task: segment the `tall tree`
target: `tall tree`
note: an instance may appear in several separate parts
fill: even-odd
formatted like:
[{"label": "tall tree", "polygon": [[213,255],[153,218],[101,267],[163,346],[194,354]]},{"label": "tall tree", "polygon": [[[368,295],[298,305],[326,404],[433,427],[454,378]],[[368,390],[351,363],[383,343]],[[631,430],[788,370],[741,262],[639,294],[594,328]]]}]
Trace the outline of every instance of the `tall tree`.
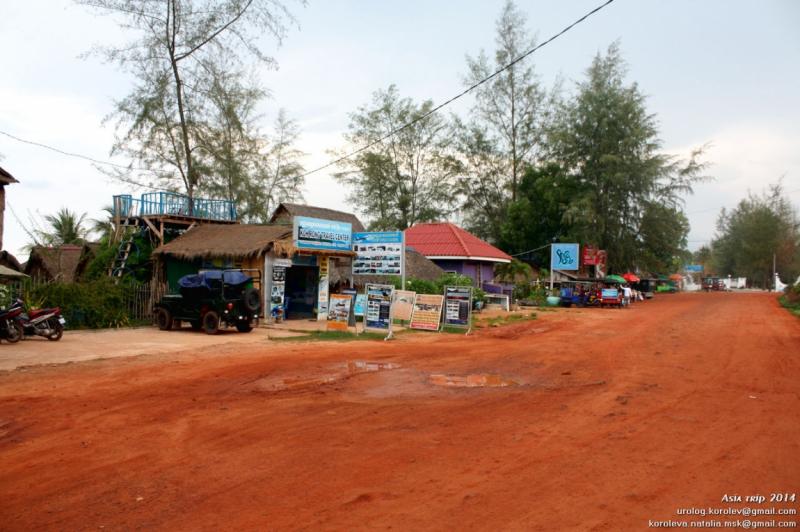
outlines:
[{"label": "tall tree", "polygon": [[[575,181],[576,193],[566,214],[572,223],[572,236],[582,242],[596,244],[607,250],[610,268],[618,270],[642,266],[642,250],[649,242],[655,246],[652,256],[663,256],[664,249],[680,247],[688,229],[680,212],[684,194],[691,193],[693,184],[702,178],[706,164],[702,162],[703,148],[695,150],[686,161],[662,153],[655,116],[647,112],[644,96],[635,83],[625,84],[626,67],[616,43],[611,45],[605,55],[597,54],[587,72],[586,80],[578,83],[576,95],[564,103],[555,124],[549,131],[550,157],[561,165]],[[643,221],[660,226],[671,223],[684,230],[672,234],[673,240],[668,246],[662,241],[657,244],[652,230],[648,241],[643,240],[642,225]],[[657,209],[656,204],[664,205],[669,209]],[[670,217],[672,222],[665,222],[664,217]]]},{"label": "tall tree", "polygon": [[[273,67],[276,63],[258,44],[262,35],[270,35],[280,41],[286,34],[286,22],[292,20],[291,14],[280,0],[76,0],[81,4],[116,18],[122,28],[133,31],[135,38],[125,45],[100,49],[106,58],[127,70],[136,78],[136,85],[128,96],[117,102],[114,114],[121,135],[116,138],[112,152],[127,155],[135,165],[144,169],[150,174],[145,179],[163,186],[174,187],[179,184],[191,199],[203,179],[198,148],[200,131],[207,122],[211,111],[210,94],[222,61],[235,67],[240,64],[244,55],[252,56],[263,65]],[[119,178],[127,180],[128,172],[116,173]]]},{"label": "tall tree", "polygon": [[[497,240],[504,210],[508,203],[516,201],[526,165],[534,161],[541,143],[550,103],[531,62],[527,61],[514,64],[498,75],[475,89],[475,104],[466,124],[459,123],[459,142],[465,165],[464,178],[461,182],[465,200],[464,207],[470,227],[485,237]],[[496,49],[491,60],[483,50],[476,58],[467,57],[468,72],[464,79],[466,86],[472,86],[523,55],[537,43],[527,32],[525,17],[512,1],[507,0],[496,23]]]},{"label": "tall tree", "polygon": [[766,288],[772,286],[773,264],[784,281],[793,282],[800,273],[800,223],[797,212],[783,192],[782,184],[778,183],[769,187],[768,191],[760,195],[751,194],[730,211],[723,209],[717,220],[717,234],[712,243],[712,252],[714,267],[718,274],[746,277],[759,286]]},{"label": "tall tree", "polygon": [[404,229],[416,223],[441,219],[447,216],[455,201],[452,182],[459,168],[458,162],[450,152],[451,142],[450,128],[446,120],[436,113],[423,118],[435,105],[429,99],[418,105],[408,98],[401,98],[396,87],[392,85],[388,89],[375,92],[371,104],[361,107],[350,115],[350,126],[345,138],[352,148],[360,148],[378,141],[404,124],[412,124],[395,134],[349,159],[341,162],[342,171],[335,175],[336,179],[350,187],[351,191],[348,199],[371,219],[370,227],[377,229]]}]

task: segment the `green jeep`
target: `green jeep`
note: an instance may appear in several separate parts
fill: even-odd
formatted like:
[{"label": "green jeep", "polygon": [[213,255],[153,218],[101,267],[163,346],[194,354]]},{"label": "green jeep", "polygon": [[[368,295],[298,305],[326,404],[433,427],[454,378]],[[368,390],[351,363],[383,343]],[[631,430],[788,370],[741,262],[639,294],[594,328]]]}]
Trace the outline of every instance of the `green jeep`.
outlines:
[{"label": "green jeep", "polygon": [[169,330],[174,327],[179,328],[182,321],[188,322],[194,330],[204,329],[207,334],[216,334],[221,327],[235,327],[240,332],[251,332],[254,322],[258,319],[261,306],[261,296],[259,291],[253,284],[253,279],[242,270],[207,270],[196,274],[184,276],[179,280],[180,294],[167,294],[154,307],[155,322],[161,330]]}]

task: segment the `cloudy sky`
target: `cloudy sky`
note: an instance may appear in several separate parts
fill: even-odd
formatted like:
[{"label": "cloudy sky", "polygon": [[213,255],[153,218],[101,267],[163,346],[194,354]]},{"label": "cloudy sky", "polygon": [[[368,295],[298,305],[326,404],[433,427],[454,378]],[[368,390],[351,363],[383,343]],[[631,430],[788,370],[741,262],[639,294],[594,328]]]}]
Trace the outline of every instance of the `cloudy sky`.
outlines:
[{"label": "cloudy sky", "polygon": [[[758,192],[780,178],[796,206],[800,201],[800,2],[789,0],[619,0],[530,57],[546,86],[562,77],[568,90],[582,77],[593,56],[617,39],[629,66],[629,77],[649,96],[648,109],[657,115],[665,152],[680,155],[709,141],[713,146],[707,155],[714,180],[697,186],[695,195],[685,201],[691,224],[690,247],[695,249],[713,237],[715,219],[721,207],[731,207],[750,191]],[[28,2],[5,2],[0,19],[0,147],[1,165],[22,182],[7,189],[4,247],[24,260],[23,246],[30,240],[22,226],[64,207],[96,217],[114,194],[140,192],[106,177],[87,162],[13,140],[2,133],[107,161],[114,131],[102,123],[114,101],[127,95],[131,80],[114,66],[80,56],[95,44],[123,42],[114,23],[66,0],[35,0]],[[349,113],[369,101],[372,92],[395,83],[403,96],[440,102],[461,91],[466,56],[493,49],[494,25],[503,0],[422,1],[310,0],[305,7],[288,2],[299,22],[281,46],[267,40],[266,47],[279,62],[279,70],[260,72],[273,97],[263,108],[265,130],[280,106],[299,122],[303,132],[300,148],[308,154],[304,164],[309,170],[327,163],[330,149],[340,149]],[[518,0],[532,32],[544,40],[602,2],[598,0]],[[307,178],[305,197],[309,204],[345,209],[345,191],[324,170]],[[471,102],[465,97],[451,111],[464,112]]]}]

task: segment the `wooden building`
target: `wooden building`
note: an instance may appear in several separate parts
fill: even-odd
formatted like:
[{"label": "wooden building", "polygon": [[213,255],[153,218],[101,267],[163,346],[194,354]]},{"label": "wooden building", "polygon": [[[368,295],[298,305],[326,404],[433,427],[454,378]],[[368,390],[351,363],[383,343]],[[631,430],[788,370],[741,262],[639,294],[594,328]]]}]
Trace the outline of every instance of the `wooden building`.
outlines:
[{"label": "wooden building", "polygon": [[1,167],[0,168],[0,251],[3,247],[4,213],[5,211],[5,187],[10,184],[20,182],[8,172]]}]

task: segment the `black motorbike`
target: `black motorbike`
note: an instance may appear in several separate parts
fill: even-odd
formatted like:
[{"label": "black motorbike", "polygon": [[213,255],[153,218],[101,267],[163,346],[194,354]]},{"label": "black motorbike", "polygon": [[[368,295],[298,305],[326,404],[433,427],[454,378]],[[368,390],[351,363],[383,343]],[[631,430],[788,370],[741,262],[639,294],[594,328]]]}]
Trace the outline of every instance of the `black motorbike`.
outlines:
[{"label": "black motorbike", "polygon": [[21,326],[24,336],[41,336],[53,341],[59,340],[62,336],[66,322],[62,315],[59,307],[31,310],[26,309],[24,302],[20,299],[16,299],[9,309],[15,309],[20,311],[15,317],[16,322]]}]

